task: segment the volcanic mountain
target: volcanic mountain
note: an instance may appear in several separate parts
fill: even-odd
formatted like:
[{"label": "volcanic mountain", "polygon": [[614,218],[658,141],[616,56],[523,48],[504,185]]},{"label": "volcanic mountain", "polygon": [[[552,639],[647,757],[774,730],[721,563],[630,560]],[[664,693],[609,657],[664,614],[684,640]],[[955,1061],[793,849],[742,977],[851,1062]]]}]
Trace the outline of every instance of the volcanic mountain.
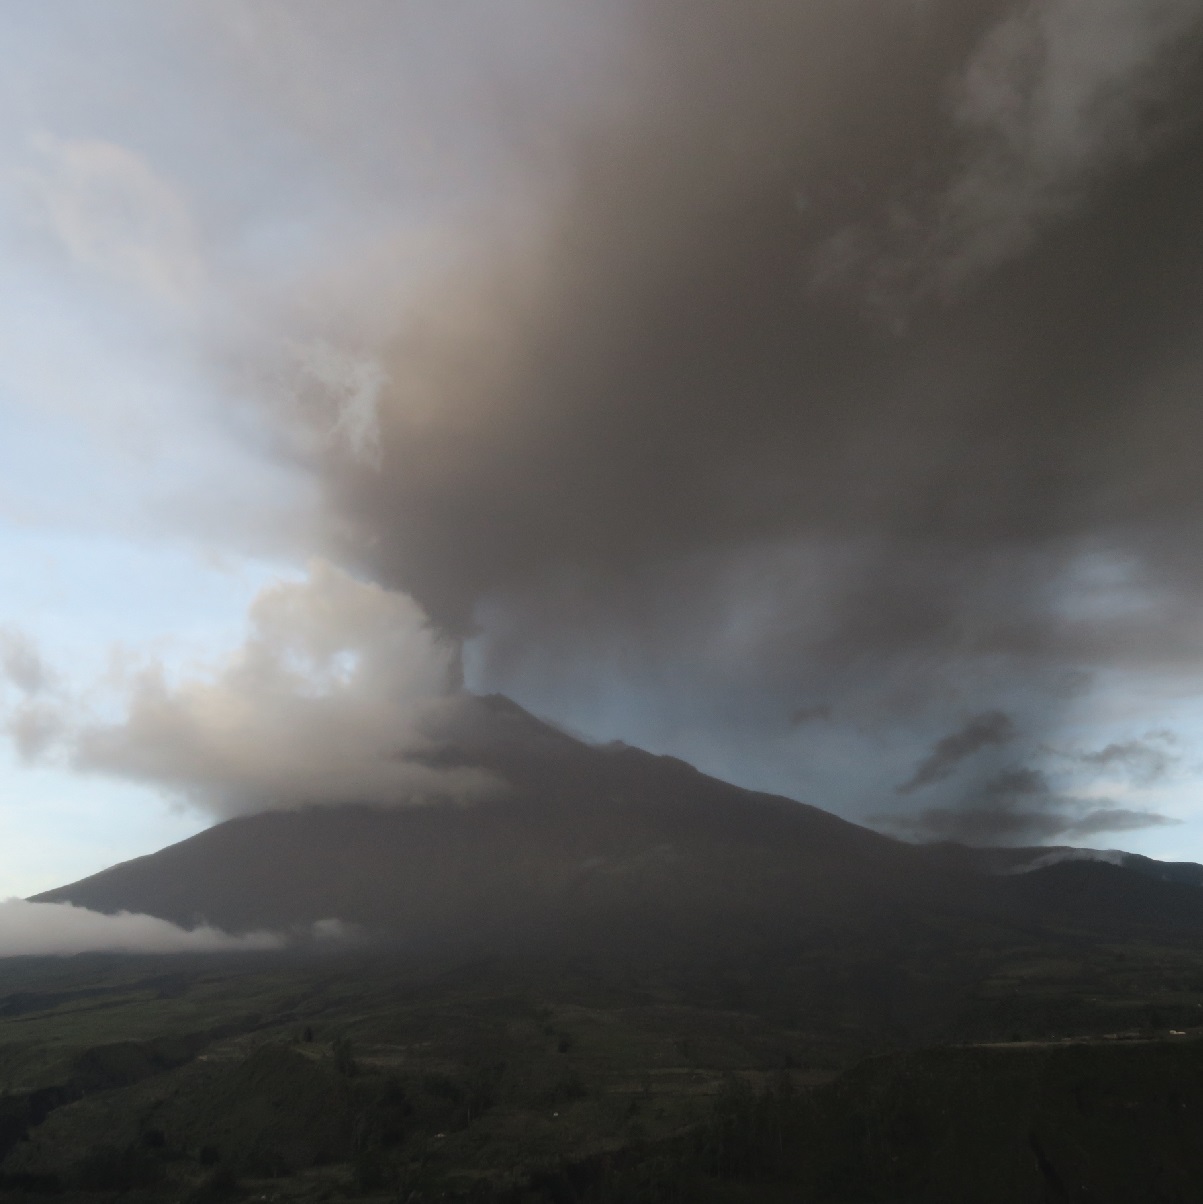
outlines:
[{"label": "volcanic mountain", "polygon": [[593,746],[539,720],[503,696],[467,697],[441,725],[428,763],[484,769],[504,785],[495,798],[468,804],[364,800],[363,804],[276,810],[224,822],[183,842],[38,896],[37,901],[67,901],[96,910],[143,912],[187,925],[203,920],[232,931],[301,929],[331,917],[408,948],[469,945],[630,950],[778,947],[839,935],[973,944],[1000,927],[1068,930],[1112,939],[1127,932],[1168,937],[1203,934],[1203,893],[1196,873],[1118,855],[1105,862],[1035,850],[974,850],[955,845],[923,846],[900,842],[794,800],[749,791],[704,775],[682,761],[619,744]]}]

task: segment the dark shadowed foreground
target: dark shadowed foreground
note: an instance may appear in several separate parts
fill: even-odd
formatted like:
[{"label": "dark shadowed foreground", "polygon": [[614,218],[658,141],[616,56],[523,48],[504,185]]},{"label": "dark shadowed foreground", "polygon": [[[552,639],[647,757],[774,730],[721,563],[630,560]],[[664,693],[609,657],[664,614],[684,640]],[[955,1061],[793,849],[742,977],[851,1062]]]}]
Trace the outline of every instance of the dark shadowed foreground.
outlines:
[{"label": "dark shadowed foreground", "polygon": [[186,923],[200,916],[229,929],[304,929],[331,916],[359,927],[359,941],[240,955],[11,959],[0,964],[0,1165],[4,1200],[359,1200],[592,1201],[793,1200],[840,1201],[1190,1200],[1203,1170],[1195,1129],[1203,1101],[1203,870],[1136,859],[1078,860],[1061,851],[904,845],[791,801],[749,793],[632,748],[586,746],[500,699],[481,699],[445,716],[431,758],[488,769],[506,788],[483,804],[308,809],[233,820],[190,840],[44,896],[108,910],[131,909]]}]

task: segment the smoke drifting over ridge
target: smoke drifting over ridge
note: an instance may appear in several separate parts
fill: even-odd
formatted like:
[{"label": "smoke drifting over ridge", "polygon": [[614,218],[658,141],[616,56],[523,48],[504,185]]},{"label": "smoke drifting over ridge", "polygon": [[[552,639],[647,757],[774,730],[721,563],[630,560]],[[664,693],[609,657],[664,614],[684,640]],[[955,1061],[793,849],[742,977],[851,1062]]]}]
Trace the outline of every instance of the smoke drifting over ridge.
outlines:
[{"label": "smoke drifting over ridge", "polygon": [[[522,203],[472,217],[450,268],[394,314],[374,353],[381,368],[370,456],[330,450],[322,465],[340,555],[390,587],[410,592],[447,634],[472,638],[479,674],[489,685],[578,663],[671,666],[710,659],[708,685],[778,700],[782,716],[815,695],[861,715],[1001,706],[1031,741],[1043,737],[1095,671],[1179,668],[1200,663],[1198,541],[1203,531],[1196,448],[1203,433],[1197,329],[1203,292],[1202,7],[1192,0],[1043,3],[702,2],[624,8],[628,35],[594,107],[522,109],[510,148]],[[1072,830],[997,791],[965,787],[969,816],[926,825],[941,834],[982,832],[993,809],[1038,816],[1007,838]]]},{"label": "smoke drifting over ridge", "polygon": [[[148,783],[220,819],[272,809],[369,801],[384,805],[484,801],[505,792],[502,783],[481,769],[431,764],[427,754],[440,743],[426,730],[457,709],[458,699],[455,645],[433,632],[412,599],[354,579],[327,563],[314,561],[305,580],[272,582],[253,601],[245,641],[226,655],[170,669],[154,658],[111,673],[104,705],[97,706],[98,683],[79,694],[64,690],[31,692],[0,714],[0,723],[26,762],[67,764],[77,770]],[[11,633],[9,679],[18,686],[32,678],[29,665],[41,666],[40,682],[50,673],[29,641]]]}]

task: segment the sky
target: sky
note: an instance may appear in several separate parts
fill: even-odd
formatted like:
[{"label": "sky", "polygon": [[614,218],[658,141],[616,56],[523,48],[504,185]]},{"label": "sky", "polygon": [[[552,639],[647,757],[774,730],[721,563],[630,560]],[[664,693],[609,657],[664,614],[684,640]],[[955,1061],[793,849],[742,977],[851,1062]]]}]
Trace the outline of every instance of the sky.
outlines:
[{"label": "sky", "polygon": [[202,2],[52,0],[7,11],[0,65],[0,520],[0,896],[27,896],[261,808],[368,799],[392,806],[447,797],[487,804],[491,782],[406,755],[425,746],[424,721],[463,689],[502,692],[579,735],[666,751],[739,783],[800,798],[907,838],[1086,845],[1203,861],[1203,615],[1200,363],[1203,7],[1195,0],[843,0],[586,4],[548,0],[206,0]]}]

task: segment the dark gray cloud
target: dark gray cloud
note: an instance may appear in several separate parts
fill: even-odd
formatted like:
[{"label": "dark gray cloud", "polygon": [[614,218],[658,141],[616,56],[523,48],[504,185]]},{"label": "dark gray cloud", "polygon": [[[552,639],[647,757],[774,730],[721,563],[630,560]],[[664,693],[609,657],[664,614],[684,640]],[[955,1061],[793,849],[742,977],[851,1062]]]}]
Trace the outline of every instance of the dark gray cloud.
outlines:
[{"label": "dark gray cloud", "polygon": [[1177,825],[1183,821],[1156,813],[1114,806],[1093,808],[1079,815],[1064,831],[1067,837],[1085,839],[1104,832],[1133,831],[1152,827]]},{"label": "dark gray cloud", "polygon": [[[1203,437],[1198,315],[1203,306],[1202,12],[1196,0],[1018,3],[1004,0],[885,4],[872,0],[670,0],[614,8],[628,26],[623,48],[590,69],[591,104],[497,106],[508,179],[522,184],[457,228],[451,264],[403,302],[386,292],[363,339],[380,367],[378,407],[357,456],[333,444],[318,453],[336,555],[390,587],[410,592],[444,633],[474,639],[475,670],[486,687],[575,662],[629,674],[648,689],[678,690],[683,666],[705,658],[708,685],[736,710],[750,698],[818,696],[849,716],[848,698],[881,697],[896,716],[995,708],[1006,685],[1018,727],[1048,736],[1066,697],[1098,667],[1173,667],[1203,658],[1196,620],[1203,584],[1197,554],[1203,523],[1195,450]],[[982,745],[972,732],[919,768],[907,791],[935,781]],[[1050,792],[1026,796],[1068,824]]]},{"label": "dark gray cloud", "polygon": [[1128,832],[1176,824],[1180,821],[1155,813],[1135,810],[1112,805],[1083,807],[1079,801],[1047,796],[1033,799],[1030,806],[966,807],[928,808],[902,821],[889,821],[884,824],[900,834],[919,837],[925,840],[951,840],[974,845],[1022,846],[1060,840],[1089,840],[1106,833]]},{"label": "dark gray cloud", "polygon": [[939,740],[931,751],[917,766],[912,776],[896,788],[898,794],[908,794],[949,777],[960,763],[987,747],[1004,745],[1013,740],[1017,733],[1014,723],[1007,714],[995,711],[981,714],[968,719],[962,727]]},{"label": "dark gray cloud", "polygon": [[1055,840],[1087,840],[1102,834],[1131,831],[1181,822],[1154,812],[1133,809],[1104,799],[1079,797],[1056,792],[1042,771],[1026,766],[1017,766],[1001,771],[953,805],[930,807],[906,816],[879,816],[877,821],[901,834],[922,839],[954,840],[976,845],[1022,845]]},{"label": "dark gray cloud", "polygon": [[1135,739],[1111,743],[1098,750],[1081,754],[1079,758],[1081,764],[1107,770],[1119,770],[1140,784],[1149,784],[1163,778],[1179,758],[1173,747],[1174,741],[1172,735],[1165,733],[1155,733],[1144,739]]},{"label": "dark gray cloud", "polygon": [[[1147,587],[1195,583],[1180,540],[1201,520],[1190,447],[1199,430],[1193,314],[1203,281],[1193,219],[1203,195],[1203,159],[1193,126],[1141,140],[1157,53],[1099,77],[1043,38],[1115,34],[1075,5],[1058,6],[1069,26],[998,41],[1015,7],[995,2],[899,6],[852,2],[792,5],[756,0],[749,6],[671,3],[641,10],[630,61],[613,70],[626,99],[560,139],[567,149],[534,165],[536,235],[520,239],[495,223],[469,235],[459,268],[399,321],[380,416],[380,468],[340,458],[330,464],[330,494],[347,523],[348,550],[390,583],[410,590],[446,629],[468,632],[486,599],[530,617],[532,627],[597,618],[637,624],[646,592],[673,588],[673,573],[690,556],[713,574],[736,553],[770,541],[810,543],[831,555],[831,574],[806,641],[856,655],[920,647],[952,654],[1105,654],[1101,639],[1126,623],[1068,616],[1060,606],[1076,557],[1122,558]],[[906,252],[908,281],[969,253],[945,228],[996,229],[994,176],[1008,191],[1004,218],[1025,232],[945,300],[899,285],[906,325],[884,325],[853,268],[832,276],[830,243],[854,232],[879,268]],[[1081,91],[1069,115],[1072,155],[1044,161],[1047,94]],[[1105,89],[1112,121],[1072,142],[1073,122]],[[1172,645],[1176,631],[1142,626],[1132,656]],[[1006,168],[991,168],[1003,119],[1019,122]],[[1074,201],[1050,216],[1037,201],[1049,189]],[[809,592],[786,577],[787,613]],[[1185,85],[1174,110],[1188,113],[1199,97]],[[1039,162],[1020,156],[1025,130]],[[1017,117],[993,93],[1010,90]],[[1136,27],[1145,6],[1127,4]]]},{"label": "dark gray cloud", "polygon": [[833,711],[830,705],[824,704],[813,704],[798,708],[791,714],[790,721],[793,727],[815,722],[831,722],[833,718]]}]

